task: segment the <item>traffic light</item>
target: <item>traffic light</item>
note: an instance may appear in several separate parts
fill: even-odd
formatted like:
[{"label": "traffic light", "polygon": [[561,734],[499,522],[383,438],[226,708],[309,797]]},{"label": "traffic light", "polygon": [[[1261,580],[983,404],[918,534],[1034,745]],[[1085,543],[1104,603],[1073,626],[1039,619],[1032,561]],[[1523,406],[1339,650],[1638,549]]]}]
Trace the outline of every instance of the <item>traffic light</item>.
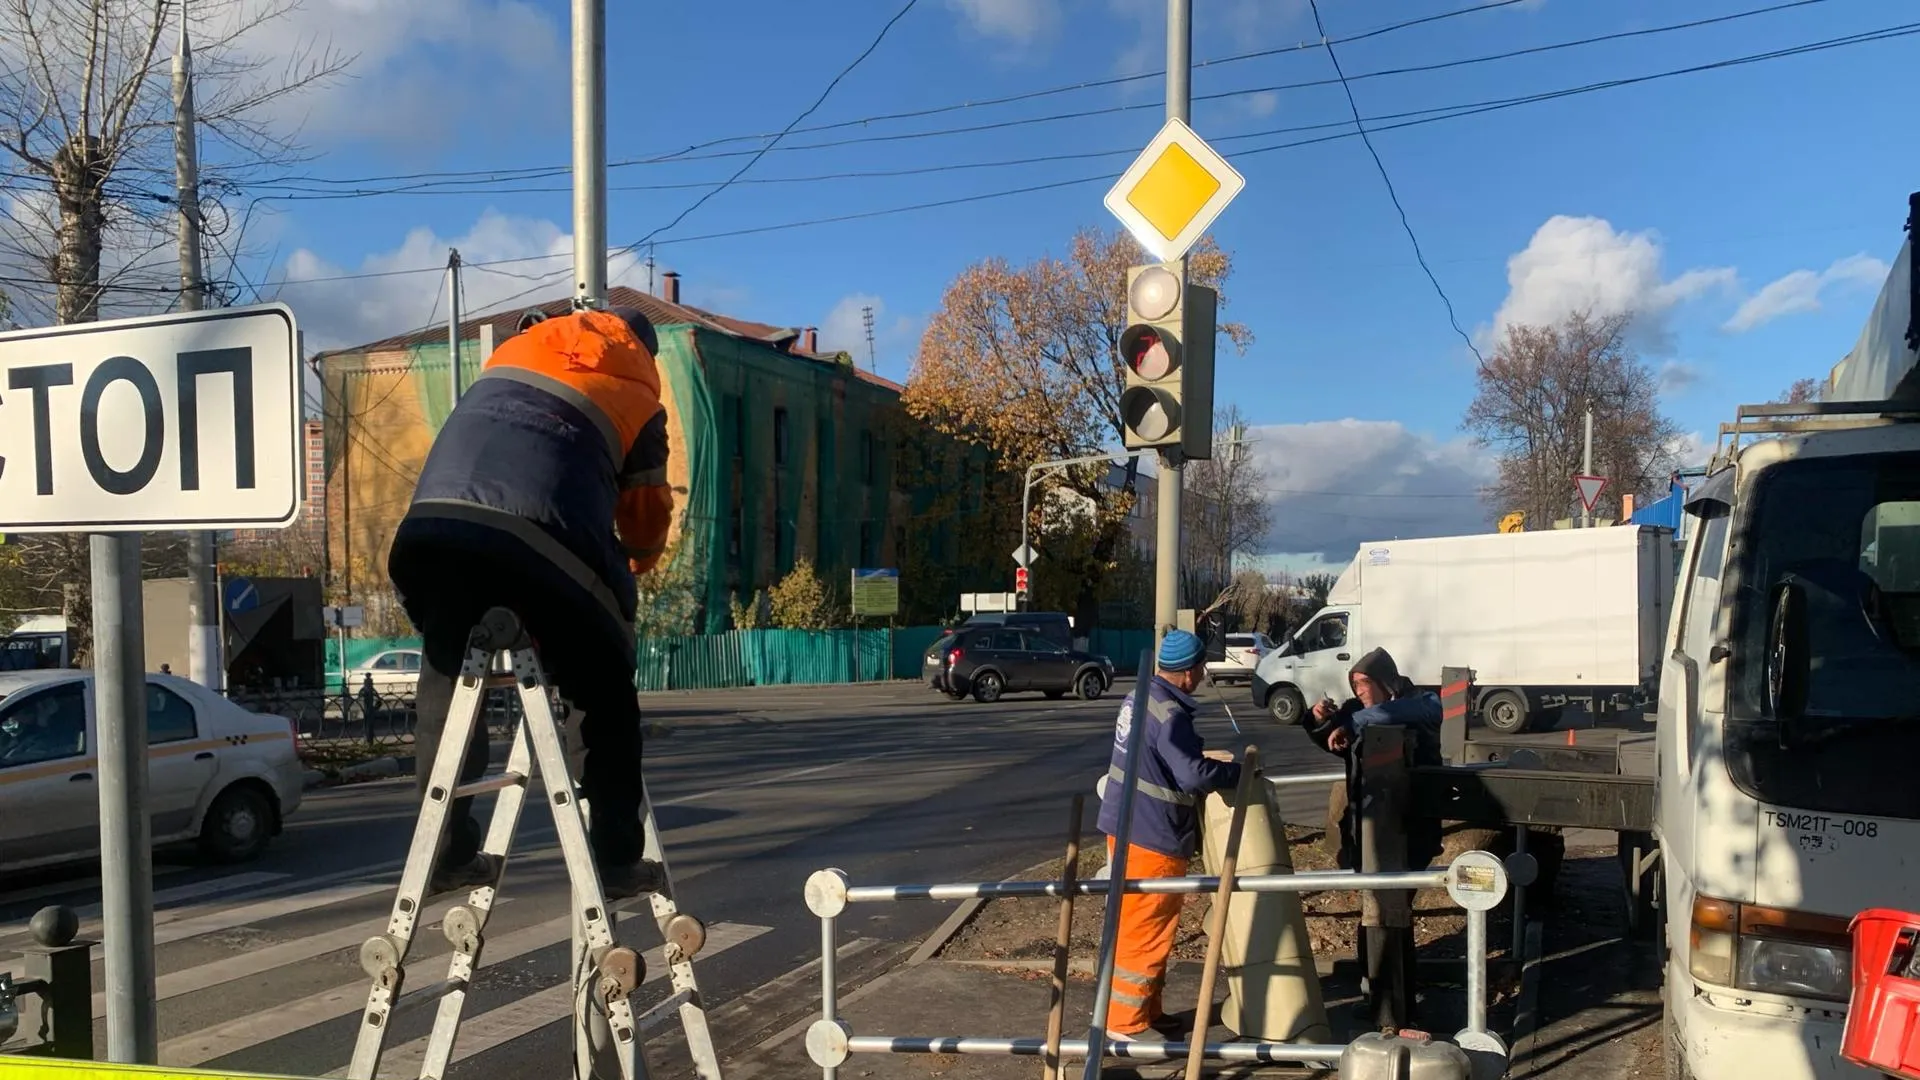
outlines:
[{"label": "traffic light", "polygon": [[1124,445],[1129,449],[1179,449],[1186,459],[1210,459],[1217,292],[1186,280],[1184,259],[1130,268],[1127,273],[1127,325],[1118,344],[1126,367],[1120,406]]},{"label": "traffic light", "polygon": [[1015,590],[1020,597],[1024,598],[1029,593],[1029,570],[1024,567],[1016,567]]}]

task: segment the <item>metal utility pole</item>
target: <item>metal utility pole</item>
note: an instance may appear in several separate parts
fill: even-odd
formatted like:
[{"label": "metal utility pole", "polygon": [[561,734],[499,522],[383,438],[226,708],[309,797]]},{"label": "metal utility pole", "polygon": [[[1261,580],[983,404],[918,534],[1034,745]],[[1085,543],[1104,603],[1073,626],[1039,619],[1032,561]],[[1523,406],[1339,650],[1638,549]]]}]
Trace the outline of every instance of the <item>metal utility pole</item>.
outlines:
[{"label": "metal utility pole", "polygon": [[605,0],[572,0],[573,221],[576,307],[601,307],[606,299],[607,258],[605,122],[605,53],[604,48]]},{"label": "metal utility pole", "polygon": [[[1160,639],[1175,626],[1179,604],[1179,574],[1181,553],[1183,473],[1180,451],[1177,447],[1161,452],[1158,474],[1158,507],[1156,542],[1154,618],[1156,650]],[[1185,123],[1190,121],[1191,0],[1168,0],[1167,14],[1166,116]],[[1088,1058],[1097,1067],[1097,1054]],[[1088,1077],[1098,1076],[1097,1071],[1089,1071]]]},{"label": "metal utility pole", "polygon": [[[178,222],[179,302],[182,310],[195,311],[203,308],[205,285],[202,261],[197,159],[197,135],[192,88],[192,55],[183,4],[178,44],[172,71],[172,90],[175,109],[176,206]],[[212,532],[203,530],[188,533],[189,677],[217,693],[224,688],[224,654],[219,625],[220,614],[215,537]]]},{"label": "metal utility pole", "polygon": [[[1592,476],[1592,411],[1589,404],[1584,413],[1584,427],[1582,476]],[[1582,499],[1582,528],[1591,527],[1591,512]]]},{"label": "metal utility pole", "polygon": [[448,282],[450,314],[448,327],[449,343],[451,403],[457,404],[461,396],[460,355],[460,326],[461,320],[460,297],[460,273],[461,261],[458,249],[450,249],[448,268]]},{"label": "metal utility pole", "polygon": [[[603,308],[607,297],[607,252],[605,118],[605,0],[571,0],[573,163],[574,309]],[[576,958],[573,974],[575,1076],[619,1076],[614,1038],[604,1010],[593,1008],[593,965],[584,962],[585,927],[577,914],[572,921],[570,956]],[[588,822],[600,808],[587,802]],[[609,929],[618,924],[613,912],[608,912]]]},{"label": "metal utility pole", "polygon": [[141,533],[127,532],[91,536],[94,694],[99,739],[98,762],[102,919],[108,1061],[127,1064],[158,1064],[151,841],[146,790],[148,785],[143,604],[140,573]]}]

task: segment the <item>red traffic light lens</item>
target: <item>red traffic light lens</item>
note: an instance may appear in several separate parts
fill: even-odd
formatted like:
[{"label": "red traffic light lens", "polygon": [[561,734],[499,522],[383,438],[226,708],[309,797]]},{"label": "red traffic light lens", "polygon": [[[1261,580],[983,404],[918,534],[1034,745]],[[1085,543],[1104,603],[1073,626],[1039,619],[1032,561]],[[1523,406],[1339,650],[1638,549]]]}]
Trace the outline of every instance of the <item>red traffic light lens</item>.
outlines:
[{"label": "red traffic light lens", "polygon": [[1171,374],[1178,361],[1178,342],[1165,336],[1153,326],[1141,324],[1131,327],[1123,334],[1120,344],[1123,359],[1140,378],[1159,381]]}]

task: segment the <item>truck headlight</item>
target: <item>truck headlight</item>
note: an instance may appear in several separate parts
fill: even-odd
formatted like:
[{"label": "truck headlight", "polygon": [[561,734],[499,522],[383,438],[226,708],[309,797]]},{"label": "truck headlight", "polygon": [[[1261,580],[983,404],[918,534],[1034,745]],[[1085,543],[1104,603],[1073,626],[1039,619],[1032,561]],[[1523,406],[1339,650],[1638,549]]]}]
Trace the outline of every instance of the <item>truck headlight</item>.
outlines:
[{"label": "truck headlight", "polygon": [[1738,987],[1755,991],[1847,1002],[1851,991],[1851,951],[1849,947],[1750,938],[1740,940]]},{"label": "truck headlight", "polygon": [[1693,905],[1689,942],[1689,971],[1703,983],[1759,992],[1845,1002],[1851,993],[1851,939],[1847,919],[1698,896]]}]

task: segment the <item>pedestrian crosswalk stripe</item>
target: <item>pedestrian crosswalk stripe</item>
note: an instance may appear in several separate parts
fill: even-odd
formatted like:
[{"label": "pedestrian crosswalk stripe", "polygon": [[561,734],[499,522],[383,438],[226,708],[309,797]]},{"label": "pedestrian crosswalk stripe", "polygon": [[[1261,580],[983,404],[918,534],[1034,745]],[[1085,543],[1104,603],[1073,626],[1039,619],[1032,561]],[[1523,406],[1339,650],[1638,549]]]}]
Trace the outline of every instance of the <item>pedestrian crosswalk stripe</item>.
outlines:
[{"label": "pedestrian crosswalk stripe", "polygon": [[368,883],[353,885],[340,885],[269,899],[179,920],[155,928],[155,946],[245,926],[336,904],[348,902],[378,893],[392,893],[394,886],[386,883]]},{"label": "pedestrian crosswalk stripe", "polygon": [[[213,962],[161,974],[156,981],[157,999],[165,1000],[273,971],[279,968],[361,945],[367,938],[384,930],[387,921],[383,917],[376,921],[368,921],[258,949],[253,949]],[[437,925],[450,907],[465,900],[463,895],[446,898],[427,908],[426,926]],[[104,1017],[106,996],[103,990],[94,994],[92,1012],[96,1019]],[[513,903],[513,896],[496,899],[496,906]]]},{"label": "pedestrian crosswalk stripe", "polygon": [[[512,1003],[464,1019],[459,1028],[452,1062],[461,1062],[554,1023],[569,1020],[572,1015],[573,986],[570,981],[546,988]],[[379,1078],[419,1077],[429,1039],[424,1036],[388,1050],[382,1057]],[[721,923],[712,928],[696,963],[772,931],[770,927],[743,924]],[[671,974],[663,955],[657,950],[649,950],[643,985],[661,981]],[[344,1066],[327,1074],[331,1077],[345,1075]]]},{"label": "pedestrian crosswalk stripe", "polygon": [[[153,896],[156,907],[211,896],[235,892],[266,883],[288,881],[293,875],[284,873],[249,872],[190,883],[164,890],[156,890]],[[101,905],[97,903],[74,909],[81,922],[81,937],[98,937]],[[0,928],[0,941],[28,935],[30,927],[26,922]],[[182,913],[162,910],[155,913],[156,926],[181,918]]]}]

